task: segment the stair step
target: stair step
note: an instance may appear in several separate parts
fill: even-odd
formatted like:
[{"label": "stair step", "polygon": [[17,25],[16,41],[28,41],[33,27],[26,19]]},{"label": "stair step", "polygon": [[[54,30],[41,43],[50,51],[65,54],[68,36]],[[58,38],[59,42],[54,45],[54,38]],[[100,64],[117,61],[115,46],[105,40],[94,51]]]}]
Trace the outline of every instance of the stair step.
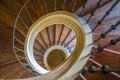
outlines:
[{"label": "stair step", "polygon": [[120,79],[115,76],[110,75],[112,74],[103,74],[98,72],[98,73],[91,74],[87,74],[86,77],[87,80],[90,80],[88,79],[93,80],[118,80]]},{"label": "stair step", "polygon": [[[14,63],[7,65],[3,67],[0,67],[0,78],[3,79],[13,74],[18,70],[22,68],[24,68],[18,63],[20,62],[15,62],[17,63]],[[16,66],[17,66],[17,67],[16,68]]]},{"label": "stair step", "polygon": [[6,78],[9,79],[22,79],[22,77],[26,72],[27,71],[23,68],[21,69],[17,72],[13,74]]},{"label": "stair step", "polygon": [[[118,37],[119,37],[119,33],[111,33],[107,35],[106,34],[106,38],[100,40],[97,44],[97,46],[103,45],[107,43],[112,39],[114,39]],[[119,42],[117,43],[115,44],[117,45],[113,45],[107,48],[108,49],[115,51],[120,52],[119,46],[120,48],[120,42]],[[94,36],[93,41],[97,39],[99,39],[97,38],[101,35],[100,34],[96,34],[96,32],[93,36],[93,38]]]},{"label": "stair step", "polygon": [[28,14],[25,8],[24,7],[20,15],[20,16],[24,23],[29,27],[33,24],[32,23]]},{"label": "stair step", "polygon": [[48,30],[50,38],[50,41],[53,45],[55,42],[55,26],[57,25],[52,25],[48,27]]},{"label": "stair step", "polygon": [[44,29],[40,32],[43,37],[43,39],[45,42],[48,48],[49,46],[50,48],[50,39],[48,31],[48,29],[46,28]]},{"label": "stair step", "polygon": [[39,44],[36,40],[34,43],[34,48],[38,49],[40,52],[40,53],[44,53],[45,51],[45,49],[40,45],[42,44]]},{"label": "stair step", "polygon": [[73,41],[72,39],[72,42],[67,45],[71,48],[74,48],[76,44],[76,37]]},{"label": "stair step", "polygon": [[4,4],[0,2],[0,9],[4,10],[5,11],[10,14],[15,15],[15,13],[8,9]]},{"label": "stair step", "polygon": [[[107,3],[107,4],[102,6],[95,11],[94,16],[93,15],[90,21],[90,22],[94,22],[95,23],[102,18],[103,15],[104,17],[105,11],[106,13],[107,9],[108,11],[111,6],[115,1],[116,0],[112,1],[111,1]],[[85,15],[83,18],[86,22],[88,18],[89,18],[90,14],[90,13],[89,11],[89,14]],[[90,5],[90,4],[89,3],[89,5]]]},{"label": "stair step", "polygon": [[[33,73],[28,72],[28,71],[24,69],[22,70],[26,72],[22,74],[24,75],[22,75],[19,77],[16,78],[21,79],[28,78],[35,77],[35,74]],[[21,73],[22,73],[22,72],[21,71]]]},{"label": "stair step", "polygon": [[[0,43],[1,41],[0,45],[1,43],[0,48],[2,50],[6,49],[4,50],[8,50],[12,48],[13,47],[9,45],[12,45],[12,41],[13,29],[12,27],[2,23],[0,25]],[[6,45],[6,46],[3,45],[7,44]],[[9,43],[6,43],[7,42]]]},{"label": "stair step", "polygon": [[[112,1],[105,5],[97,9],[96,11],[89,22],[89,24],[91,27],[91,28],[95,27],[96,23],[97,25],[98,20],[99,20],[104,16],[106,11],[110,9],[111,5],[113,5],[113,3],[117,0],[113,0],[115,1]],[[113,23],[117,21],[111,20],[109,19],[113,19],[117,16],[120,16],[118,9],[120,8],[119,3],[110,13],[104,20],[103,22],[102,20],[102,24],[106,24],[104,23],[109,24],[109,23],[105,21],[107,20],[111,21],[113,22],[109,22],[111,23],[115,24]],[[89,19],[90,14],[87,15],[82,18],[86,21],[87,21],[88,17]],[[115,14],[115,15],[114,16],[114,14]]]},{"label": "stair step", "polygon": [[[71,43],[71,41],[75,39],[75,37],[76,37],[74,32],[72,30],[69,35],[65,41],[66,44]],[[75,42],[74,44],[76,44]]]},{"label": "stair step", "polygon": [[[97,3],[99,0],[88,0],[88,1],[85,8],[84,15],[86,15],[90,13],[95,7]],[[112,0],[102,0],[100,7],[104,7],[103,6],[107,4],[105,3],[108,3]],[[82,7],[81,7],[77,9],[75,13],[75,14],[79,15],[80,11],[81,13]]]},{"label": "stair step", "polygon": [[[1,39],[0,37],[0,43],[1,41],[0,46],[0,50],[12,50],[12,46],[10,45],[12,45],[12,41],[11,40]],[[5,47],[5,45],[6,45],[6,46]]]},{"label": "stair step", "polygon": [[1,50],[0,53],[0,60],[1,58],[0,62],[0,66],[1,66],[7,63],[11,63],[17,60],[16,56],[15,55],[12,50],[8,50],[4,51],[6,50]]},{"label": "stair step", "polygon": [[[17,14],[22,5],[24,4],[26,0],[19,1],[21,0],[17,1],[12,1],[12,2],[8,0],[4,1],[5,0],[0,0],[1,3],[5,5],[3,6],[5,6],[11,11],[15,13],[13,14]],[[10,4],[9,5],[9,3],[10,3]]]},{"label": "stair step", "polygon": [[[0,8],[0,12],[2,12],[0,15],[0,22],[4,22],[2,23],[6,24],[10,26],[13,26],[14,25],[15,17],[15,16],[1,9]],[[9,18],[8,19],[8,17],[9,17]]]},{"label": "stair step", "polygon": [[65,25],[61,34],[60,42],[64,43],[65,41],[69,35],[69,33],[70,29],[66,26]]},{"label": "stair step", "polygon": [[16,24],[17,26],[15,27],[18,27],[23,34],[24,32],[24,35],[26,35],[28,30],[26,28],[24,24],[18,19]]},{"label": "stair step", "polygon": [[36,55],[40,57],[43,57],[43,52],[42,54],[39,50],[34,48],[33,51],[35,56]]},{"label": "stair step", "polygon": [[[119,80],[119,77],[116,76],[110,73],[105,74],[98,72],[94,73],[93,74],[91,73],[87,73],[86,72],[85,77],[87,80],[91,79],[89,80]],[[97,67],[98,67],[98,65],[94,63],[89,60],[86,65],[86,66],[90,66],[93,65]]]},{"label": "stair step", "polygon": [[42,57],[35,55],[34,54],[34,58],[38,61],[42,61]]},{"label": "stair step", "polygon": [[37,3],[40,15],[41,16],[42,16],[46,14],[46,12],[44,4],[44,0],[36,0],[36,4]]},{"label": "stair step", "polygon": [[99,52],[95,54],[93,59],[99,63],[103,65],[108,65],[110,67],[114,67],[112,68],[116,67],[119,67],[120,65],[119,61],[120,63],[120,54],[116,54],[116,53],[105,50],[103,52]]},{"label": "stair step", "polygon": [[[54,11],[54,1],[56,0],[49,1],[51,0],[46,0],[47,8],[47,9],[49,13]],[[57,1],[58,1],[59,0],[57,0]]]},{"label": "stair step", "polygon": [[[120,16],[116,16],[116,17],[109,18],[104,20],[101,25],[98,25],[100,26],[96,29],[97,30],[93,32],[95,33],[101,33],[107,31],[110,27],[111,29],[111,26],[116,24],[120,19]],[[120,31],[120,27],[118,26],[116,26],[116,29],[111,31],[110,33],[118,33],[119,35]],[[91,29],[93,26],[92,24]]]},{"label": "stair step", "polygon": [[56,27],[56,31],[55,35],[56,33],[55,38],[55,42],[59,42],[60,40],[61,34],[63,30],[63,25],[59,24],[57,24]]},{"label": "stair step", "polygon": [[[17,74],[15,73],[19,73],[23,68],[22,66],[20,69],[18,69],[14,72],[8,75],[6,75],[8,76],[3,79],[8,79],[12,76]],[[15,79],[15,78],[14,77],[14,79]]]},{"label": "stair step", "polygon": [[40,16],[36,13],[37,11],[35,9],[33,2],[34,1],[30,1],[27,5],[26,7],[27,7],[30,13],[33,20],[34,21],[36,21],[39,17]]},{"label": "stair step", "polygon": [[36,38],[36,39],[41,45],[42,46],[46,49],[47,49],[47,45],[44,39],[45,35],[44,37],[40,32],[37,37]]}]

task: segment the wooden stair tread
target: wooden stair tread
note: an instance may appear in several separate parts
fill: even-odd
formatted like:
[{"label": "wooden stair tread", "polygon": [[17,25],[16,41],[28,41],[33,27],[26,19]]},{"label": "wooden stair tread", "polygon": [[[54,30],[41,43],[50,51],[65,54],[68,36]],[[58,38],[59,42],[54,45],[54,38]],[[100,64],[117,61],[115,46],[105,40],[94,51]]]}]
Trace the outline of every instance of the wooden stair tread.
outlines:
[{"label": "wooden stair tread", "polygon": [[24,69],[19,69],[21,70],[8,77],[6,78],[9,79],[22,79],[21,75],[22,77],[24,73],[25,75],[26,70],[23,68]]},{"label": "wooden stair tread", "polygon": [[27,69],[21,68],[23,69],[19,69],[21,70],[12,75],[7,78],[8,79],[19,79],[30,78],[35,76],[34,73],[31,73],[26,70]]},{"label": "wooden stair tread", "polygon": [[[103,18],[102,17],[105,13],[115,1],[116,0],[112,1],[111,1],[107,3],[107,4],[102,6],[95,11],[94,16],[92,16],[92,20],[91,18],[90,22],[94,22],[95,24],[99,19]],[[90,15],[90,13],[84,16],[83,17],[83,18],[86,22],[87,19]],[[97,16],[100,15],[102,16]]]},{"label": "wooden stair tread", "polygon": [[[22,0],[15,1],[17,0],[12,1],[12,2],[8,0],[4,1],[5,0],[0,0],[0,3],[4,4],[10,11],[14,12],[14,14],[18,14],[17,13],[21,7],[25,2],[25,0],[20,1]],[[10,4],[9,5],[9,3],[10,3]]]},{"label": "wooden stair tread", "polygon": [[45,50],[44,47],[42,47],[40,43],[36,41],[34,43],[34,48],[38,49],[41,53],[44,53]]},{"label": "wooden stair tread", "polygon": [[44,40],[48,48],[49,46],[50,48],[50,37],[49,36],[48,29],[46,28],[44,29],[40,32],[41,34],[42,37],[43,35],[43,40]]},{"label": "wooden stair tread", "polygon": [[34,22],[35,21],[39,18],[39,15],[37,15],[33,2],[34,1],[30,1],[27,5],[27,7],[30,12],[31,16]]},{"label": "wooden stair tread", "polygon": [[[10,45],[12,45],[12,41],[11,40],[1,39],[0,37],[0,50],[12,50],[12,46]],[[7,46],[4,46],[5,45]]]},{"label": "wooden stair tread", "polygon": [[14,63],[7,65],[3,67],[0,67],[0,78],[3,79],[7,77],[8,76],[12,75],[13,74],[18,70],[22,68],[23,68],[22,65],[21,66],[19,62],[15,62],[17,63]]},{"label": "wooden stair tread", "polygon": [[39,12],[41,16],[45,15],[46,11],[45,12],[44,0],[36,0],[36,2],[38,6]]},{"label": "wooden stair tread", "polygon": [[[99,0],[93,0],[95,1],[91,0],[88,0],[84,13],[84,15],[86,15],[90,13],[94,8],[96,5],[98,1]],[[112,0],[102,0],[100,8],[101,7],[102,7],[111,1]],[[75,13],[75,14],[79,15],[80,11],[81,13],[82,7],[81,7],[77,9]]]},{"label": "wooden stair tread", "polygon": [[[12,40],[13,28],[9,27],[11,26],[4,25],[0,25],[0,38]],[[9,34],[9,35],[8,36],[8,34]]]},{"label": "wooden stair tread", "polygon": [[69,35],[65,41],[66,45],[67,44],[72,40],[75,38],[75,34],[72,30]]},{"label": "wooden stair tread", "polygon": [[[115,39],[115,38],[119,37],[119,33],[115,34],[116,33],[113,33],[106,35],[106,38],[100,40],[97,44],[97,46],[101,46],[104,45],[110,41],[111,39]],[[111,46],[106,49],[109,49],[115,51],[120,52],[119,46],[120,48],[120,42],[119,42],[117,43],[115,44],[117,45],[111,45]],[[96,32],[93,36],[93,41],[97,39],[99,39],[97,38],[101,35],[100,34],[96,34]]]},{"label": "wooden stair tread", "polygon": [[0,9],[1,9],[5,11],[10,14],[15,15],[12,11],[7,8],[4,4],[0,2]]},{"label": "wooden stair tread", "polygon": [[120,63],[120,54],[118,54],[104,50],[105,51],[96,53],[93,59],[99,63],[103,65],[108,65],[110,67],[114,67],[112,68],[116,67],[119,67],[120,65],[119,61]]},{"label": "wooden stair tread", "polygon": [[[116,76],[109,73],[107,74],[103,74],[99,72],[97,72],[93,74],[86,73],[85,76],[85,78],[88,80],[118,80],[120,79]],[[93,65],[97,67],[99,66],[90,61],[87,61],[86,67],[87,66],[89,66]]]},{"label": "wooden stair tread", "polygon": [[[115,2],[115,0],[114,1],[112,1],[107,4],[97,9],[93,16],[92,16],[91,20],[89,21],[89,24],[91,28],[95,27],[96,24],[96,25],[98,20],[100,20],[105,15],[105,13],[107,10],[109,10],[110,6],[113,5],[114,2]],[[118,18],[120,16],[119,13],[118,9],[120,8],[119,4],[112,10],[109,15],[104,19],[104,21],[102,21],[102,24],[108,24],[109,26],[110,24],[114,24],[117,20],[116,19],[118,19],[119,20],[119,18]],[[89,18],[90,14],[89,14],[83,17],[84,20],[86,21]],[[102,25],[100,25],[102,27]],[[109,24],[109,23],[111,23]],[[114,20],[115,19],[115,20]],[[107,25],[106,25],[107,26]],[[96,32],[97,32],[97,31]]]},{"label": "wooden stair tread", "polygon": [[64,43],[64,42],[66,39],[66,37],[70,36],[68,35],[70,30],[67,26],[64,26],[64,29],[63,29],[61,37],[60,42]]},{"label": "wooden stair tread", "polygon": [[55,38],[55,42],[59,42],[60,40],[62,30],[63,26],[64,25],[58,24],[56,24],[56,31],[55,35],[56,33]]},{"label": "wooden stair tread", "polygon": [[[111,28],[111,26],[116,24],[120,19],[120,16],[116,16],[116,17],[109,18],[104,20],[101,25],[97,26],[99,27],[93,32],[95,33],[99,33],[104,32],[110,28]],[[116,26],[116,29],[112,31],[113,33],[118,32],[120,32],[117,28],[119,28],[119,26]],[[93,22],[92,25],[90,22],[91,28],[94,28]],[[96,23],[95,22],[95,24],[96,24]]]},{"label": "wooden stair tread", "polygon": [[38,55],[42,57],[43,55],[43,53],[42,53],[36,49],[34,47],[33,51],[35,56],[36,54],[38,57]]},{"label": "wooden stair tread", "polygon": [[53,43],[55,43],[55,30],[54,32],[55,28],[55,25],[50,25],[52,26],[48,26],[48,30],[50,38],[50,42]]},{"label": "wooden stair tread", "polygon": [[35,74],[31,73],[26,70],[24,70],[25,72],[23,75],[18,78],[18,79],[22,79],[27,78],[35,77]]},{"label": "wooden stair tread", "polygon": [[0,51],[0,60],[1,58],[0,62],[0,66],[5,65],[3,64],[11,63],[15,61],[17,61],[17,59],[14,53],[12,52],[14,51],[6,51],[2,50],[4,51]]},{"label": "wooden stair tread", "polygon": [[43,46],[46,50],[47,48],[46,49],[47,45],[44,39],[44,37],[40,32],[37,37],[36,36],[36,40],[42,45],[40,46]]}]

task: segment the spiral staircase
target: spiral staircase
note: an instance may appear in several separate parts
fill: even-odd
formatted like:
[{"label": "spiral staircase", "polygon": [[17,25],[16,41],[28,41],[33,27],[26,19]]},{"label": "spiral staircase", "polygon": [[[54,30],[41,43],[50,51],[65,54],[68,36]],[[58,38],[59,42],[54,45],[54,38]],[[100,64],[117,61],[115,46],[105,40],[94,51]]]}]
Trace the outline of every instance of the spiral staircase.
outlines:
[{"label": "spiral staircase", "polygon": [[[120,26],[119,28],[120,20],[120,0],[10,0],[0,0],[0,79],[8,79],[43,80],[120,80],[120,51],[119,49],[120,45],[119,40],[120,42]],[[106,66],[103,65],[108,65]]]}]

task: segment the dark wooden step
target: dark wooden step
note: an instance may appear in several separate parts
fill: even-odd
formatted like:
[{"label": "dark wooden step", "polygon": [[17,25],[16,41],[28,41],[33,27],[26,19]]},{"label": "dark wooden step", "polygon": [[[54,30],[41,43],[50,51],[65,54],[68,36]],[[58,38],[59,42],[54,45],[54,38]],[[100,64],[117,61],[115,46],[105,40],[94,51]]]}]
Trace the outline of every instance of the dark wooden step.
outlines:
[{"label": "dark wooden step", "polygon": [[[110,9],[111,5],[113,5],[113,3],[117,0],[113,0],[115,1],[112,1],[101,7],[97,9],[89,22],[89,24],[91,27],[91,28],[95,27],[96,23],[97,25],[98,20],[99,20],[105,15],[106,11]],[[117,5],[116,6],[104,20],[102,23],[102,24],[106,24],[104,23],[111,25],[109,23],[115,24],[114,23],[117,21],[112,19],[115,19],[113,18],[120,16],[119,11],[118,11],[120,7],[119,4]],[[90,14],[87,15],[82,18],[86,21],[87,21],[88,17],[89,19]],[[112,22],[107,22],[110,21]],[[119,20],[119,19],[118,18],[118,20]]]},{"label": "dark wooden step", "polygon": [[55,43],[55,25],[50,25],[52,26],[48,26],[48,31],[50,38],[50,43],[53,44]]},{"label": "dark wooden step", "polygon": [[[120,31],[115,31],[117,32],[111,32],[110,34],[106,35],[106,38],[102,39],[99,41],[98,40],[97,46],[105,45],[107,43],[112,39],[114,39],[120,36],[119,33]],[[107,49],[115,51],[120,52],[119,46],[120,48],[120,42],[119,42],[117,43],[115,44],[117,45],[113,45],[107,48]],[[97,38],[101,35],[96,33],[93,35],[93,41],[97,39],[99,39]]]},{"label": "dark wooden step", "polygon": [[7,77],[6,79],[22,79],[23,74],[27,73],[25,72],[27,71],[23,68],[19,70],[17,71],[19,72],[16,72],[13,74]]},{"label": "dark wooden step", "polygon": [[0,38],[0,43],[1,41],[0,46],[0,50],[12,50],[12,40],[8,40]]},{"label": "dark wooden step", "polygon": [[[88,0],[88,1],[85,8],[84,15],[86,15],[90,13],[92,10],[93,12],[93,8],[94,9],[96,5],[99,0]],[[111,1],[112,0],[102,0],[100,7],[102,7]],[[77,9],[75,13],[75,14],[79,15],[80,11],[81,13],[82,7],[81,7]]]},{"label": "dark wooden step", "polygon": [[44,40],[45,42],[46,47],[50,47],[50,38],[48,30],[48,28],[44,28],[46,29],[43,29],[40,33],[43,38],[43,42]]},{"label": "dark wooden step", "polygon": [[13,28],[10,27],[12,26],[8,26],[4,24],[0,24],[0,38],[5,39],[12,40]]},{"label": "dark wooden step", "polygon": [[[104,20],[101,25],[97,26],[99,27],[93,32],[96,33],[101,33],[106,31],[110,28],[111,28],[112,25],[114,25],[120,20],[120,16],[116,16],[116,17],[109,18]],[[111,34],[112,33],[118,33],[119,35],[120,29],[119,25],[118,27],[117,25],[115,30],[112,30]],[[90,22],[91,28],[93,28],[94,24],[93,26],[93,22],[92,25]]]},{"label": "dark wooden step", "polygon": [[0,22],[4,22],[2,23],[6,24],[10,26],[13,26],[14,25],[15,17],[15,16],[7,12],[5,11],[7,10],[0,9],[1,14],[0,15]]},{"label": "dark wooden step", "polygon": [[21,63],[18,62],[11,64],[1,67],[0,68],[0,78],[3,79],[13,74],[18,70],[22,68],[24,68],[19,64]]},{"label": "dark wooden step", "polygon": [[[110,73],[105,74],[98,72],[94,73],[93,74],[91,73],[87,73],[85,74],[85,78],[88,80],[119,80],[120,78]],[[98,67],[98,65],[94,63],[89,60],[86,65],[87,66],[93,65],[94,66]],[[100,67],[100,66],[99,65],[99,67]]]},{"label": "dark wooden step", "polygon": [[107,66],[111,67],[115,68],[113,67],[117,68],[116,67],[118,68],[120,65],[119,61],[120,63],[120,54],[113,52],[115,51],[111,52],[113,50],[109,51],[105,50],[103,52],[99,52],[94,55],[93,59],[99,63],[103,65],[109,65]]},{"label": "dark wooden step", "polygon": [[12,50],[10,50],[12,51],[8,50],[4,51],[6,50],[1,50],[0,53],[0,60],[1,58],[0,62],[0,66],[2,66],[13,63],[17,61],[17,59],[15,55]]},{"label": "dark wooden step", "polygon": [[13,14],[17,14],[22,5],[24,4],[26,0],[21,0],[23,1],[19,0],[16,0],[18,1],[14,0],[12,2],[8,0],[0,0],[0,4],[1,3],[11,11],[15,13]]},{"label": "dark wooden step", "polygon": [[[17,79],[21,79],[28,78],[35,77],[35,74],[34,73],[30,73],[30,72],[24,69],[22,70],[26,72],[22,74],[24,75],[22,75],[19,77],[17,77]],[[21,71],[21,73],[22,73],[22,72]]]}]

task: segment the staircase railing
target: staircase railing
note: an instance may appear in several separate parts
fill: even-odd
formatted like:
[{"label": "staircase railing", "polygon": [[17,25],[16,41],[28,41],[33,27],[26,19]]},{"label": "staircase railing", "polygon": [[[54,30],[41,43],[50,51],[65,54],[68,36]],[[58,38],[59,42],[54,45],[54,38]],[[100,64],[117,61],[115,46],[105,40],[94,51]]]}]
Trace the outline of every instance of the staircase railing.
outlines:
[{"label": "staircase railing", "polygon": [[[16,56],[19,60],[19,61],[26,69],[32,73],[36,73],[34,74],[38,75],[38,72],[37,74],[28,63],[26,63],[27,61],[24,54],[24,56],[22,56],[18,54],[17,53],[17,52],[21,52],[21,54],[25,53],[24,48],[23,50],[24,46],[24,42],[26,37],[26,33],[21,31],[21,29],[18,24],[18,20],[20,20],[20,21],[24,26],[27,31],[29,28],[28,26],[22,18],[20,14],[21,14],[22,10],[25,9],[27,13],[28,17],[31,22],[31,24],[34,23],[34,20],[33,20],[30,12],[26,5],[28,4],[30,0],[27,0],[23,6],[21,8],[16,18],[15,25],[14,24],[13,39],[13,49]],[[102,18],[98,21],[97,20],[97,25],[94,27],[90,33],[94,32],[102,23],[102,21],[106,20],[105,19],[110,13],[118,4],[120,1],[120,0],[116,0],[110,8],[110,9],[106,11]],[[92,56],[94,52],[94,54],[97,52],[101,52],[106,48],[112,45],[114,45],[120,41],[120,37],[118,37],[118,38],[110,40],[111,41],[102,46],[97,46],[96,50],[95,51],[91,53]],[[101,40],[101,39],[106,37],[107,34],[111,32],[111,31],[116,29],[120,23],[120,21],[119,21],[115,24],[110,26],[112,27],[110,28],[106,31],[102,33],[101,34],[99,38],[97,39],[92,43],[89,45],[92,45],[96,43]],[[89,23],[91,19],[94,15],[97,9],[100,7],[102,0],[99,0],[97,4],[93,10],[90,14],[90,15],[86,21],[85,24],[89,24]],[[79,15],[79,17],[83,17],[84,16],[85,8],[86,10],[88,0],[86,0],[82,7],[82,9]],[[34,6],[36,10],[37,15],[40,17],[42,15],[40,15],[38,6],[36,0],[33,0]],[[75,7],[77,3],[77,2],[78,1],[74,0],[73,3],[71,11],[73,14],[75,11]],[[48,11],[48,7],[47,0],[44,0],[44,5],[46,14],[47,13],[49,13]],[[67,46],[70,42],[68,44],[64,44],[64,41],[62,44],[62,42],[54,42],[59,44],[61,43],[61,45],[62,45],[68,49],[69,48],[70,50],[69,46]],[[66,4],[67,0],[63,0],[63,4],[62,9],[65,10],[66,10]],[[54,10],[55,12],[57,8],[56,4],[57,6],[57,0],[54,0]],[[24,40],[21,39],[21,40],[15,35],[19,35],[17,34],[21,35]],[[16,44],[18,44],[19,42],[20,46],[21,47],[16,46]],[[50,45],[53,44],[55,43],[51,43]],[[73,41],[75,38],[74,36]],[[19,32],[18,33],[18,34],[15,33]],[[46,46],[48,48],[47,46],[49,45]],[[71,53],[71,50],[70,51]]]}]

